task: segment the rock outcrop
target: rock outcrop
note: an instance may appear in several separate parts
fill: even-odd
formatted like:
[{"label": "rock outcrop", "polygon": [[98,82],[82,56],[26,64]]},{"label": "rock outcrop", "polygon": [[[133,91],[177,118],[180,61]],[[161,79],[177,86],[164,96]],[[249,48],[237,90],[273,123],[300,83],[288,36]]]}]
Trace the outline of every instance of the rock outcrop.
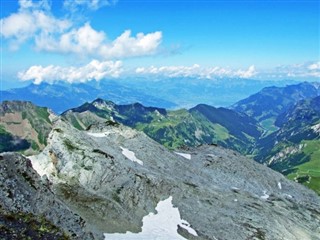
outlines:
[{"label": "rock outcrop", "polygon": [[91,126],[90,131],[79,131],[66,122],[59,119],[50,133],[47,146],[41,154],[31,157],[32,165],[41,176],[46,175],[51,183],[54,193],[68,205],[71,210],[83,218],[87,225],[86,229],[95,233],[98,238],[104,233],[140,232],[143,217],[154,211],[159,202],[172,196],[172,204],[179,209],[181,217],[196,231],[198,236],[194,236],[179,227],[179,233],[188,239],[320,239],[320,199],[315,193],[298,184],[288,180],[280,174],[234,152],[220,147],[206,145],[195,148],[184,149],[177,153],[171,152],[142,133],[121,125],[116,126],[102,124]]},{"label": "rock outcrop", "polygon": [[0,158],[0,239],[93,239],[93,235],[85,231],[86,222],[78,215],[73,213],[62,201],[55,196],[51,189],[51,184],[46,177],[41,178],[32,167],[30,160],[19,154],[13,153],[1,153]]}]

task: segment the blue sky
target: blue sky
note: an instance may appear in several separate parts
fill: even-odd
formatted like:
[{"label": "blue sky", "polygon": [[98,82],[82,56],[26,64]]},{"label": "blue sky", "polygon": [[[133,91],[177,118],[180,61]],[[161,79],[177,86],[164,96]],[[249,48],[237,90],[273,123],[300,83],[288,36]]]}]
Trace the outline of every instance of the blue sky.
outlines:
[{"label": "blue sky", "polygon": [[76,82],[133,76],[153,78],[160,77],[187,77],[210,78],[225,77],[267,79],[290,79],[320,81],[320,39],[319,35],[320,21],[320,2],[316,0],[303,0],[227,1],[177,1],[151,1],[63,0],[59,1],[5,0],[1,2],[1,18],[2,84],[4,88],[21,85],[21,80],[25,83],[62,80]]}]

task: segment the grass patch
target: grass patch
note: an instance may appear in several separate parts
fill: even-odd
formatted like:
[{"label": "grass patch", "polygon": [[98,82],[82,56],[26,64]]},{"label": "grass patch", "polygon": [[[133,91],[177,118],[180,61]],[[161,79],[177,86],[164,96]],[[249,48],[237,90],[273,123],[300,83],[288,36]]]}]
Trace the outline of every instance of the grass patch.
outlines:
[{"label": "grass patch", "polygon": [[213,124],[214,129],[216,134],[216,137],[220,140],[225,140],[229,138],[230,136],[228,130],[224,127],[219,124]]},{"label": "grass patch", "polygon": [[73,126],[79,130],[85,130],[83,128],[78,121],[75,116],[71,115],[71,123]]},{"label": "grass patch", "polygon": [[51,124],[51,122],[49,118],[49,114],[50,115],[47,109],[48,108],[38,107],[36,108],[35,109],[37,116],[38,116],[46,121],[50,124]]},{"label": "grass patch", "polygon": [[274,124],[275,122],[275,118],[270,118],[266,119],[260,122],[261,126],[269,132],[270,132],[270,133],[275,131],[278,130],[278,126],[277,128]]},{"label": "grass patch", "polygon": [[294,169],[295,171],[289,174],[288,177],[289,179],[293,179],[297,178],[303,180],[303,176],[308,176],[308,180],[306,181],[302,181],[302,184],[312,189],[320,195],[320,140],[312,140],[308,141],[302,141],[303,144],[306,144],[306,147],[304,147],[303,152],[305,155],[309,156],[309,161],[295,167]]}]

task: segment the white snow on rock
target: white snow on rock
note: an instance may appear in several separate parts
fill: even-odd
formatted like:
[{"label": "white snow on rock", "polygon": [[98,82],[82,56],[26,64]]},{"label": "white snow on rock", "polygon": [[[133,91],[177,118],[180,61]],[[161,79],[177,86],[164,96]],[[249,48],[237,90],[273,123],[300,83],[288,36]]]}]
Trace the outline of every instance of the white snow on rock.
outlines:
[{"label": "white snow on rock", "polygon": [[141,159],[136,158],[135,154],[134,152],[122,147],[120,147],[122,150],[122,154],[127,158],[133,162],[137,162],[138,164],[143,165],[143,161],[139,160]]},{"label": "white snow on rock", "polygon": [[264,195],[259,198],[265,199],[265,200],[269,198],[269,194],[268,196],[267,191],[263,191],[263,193]]},{"label": "white snow on rock", "polygon": [[109,137],[114,135],[119,136],[119,135],[124,137],[126,139],[131,139],[137,136],[138,132],[130,128],[123,126],[119,126],[121,127],[107,129],[106,131],[102,132],[87,132],[88,135],[94,137],[98,138]]},{"label": "white snow on rock", "polygon": [[316,133],[320,134],[320,123],[317,124],[311,127],[312,130]]},{"label": "white snow on rock", "polygon": [[88,135],[95,137],[106,137],[108,134],[108,132],[104,132],[98,133],[87,132]]},{"label": "white snow on rock", "polygon": [[181,218],[178,208],[174,208],[172,202],[172,195],[167,199],[159,202],[156,208],[157,214],[151,213],[144,217],[142,221],[143,221],[142,231],[139,233],[126,232],[125,234],[117,233],[110,234],[105,232],[105,240],[147,240],[153,239],[160,240],[184,240],[185,238],[178,234],[177,230],[179,226],[187,230],[191,235],[198,236],[196,231],[190,227],[189,223]]},{"label": "white snow on rock", "polygon": [[189,160],[191,160],[191,154],[182,153],[178,152],[174,152],[174,153],[179,155]]},{"label": "white snow on rock", "polygon": [[278,187],[281,191],[282,187],[281,182],[278,182]]}]

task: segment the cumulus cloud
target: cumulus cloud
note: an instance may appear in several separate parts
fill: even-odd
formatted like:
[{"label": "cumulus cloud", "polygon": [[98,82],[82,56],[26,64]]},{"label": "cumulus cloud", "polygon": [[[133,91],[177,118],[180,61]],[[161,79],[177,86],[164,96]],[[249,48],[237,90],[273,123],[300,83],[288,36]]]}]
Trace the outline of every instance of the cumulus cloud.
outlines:
[{"label": "cumulus cloud", "polygon": [[[33,40],[37,50],[42,51],[73,54],[104,59],[113,59],[151,55],[157,53],[158,48],[162,40],[162,32],[158,31],[145,34],[140,32],[134,36],[130,30],[126,30],[114,40],[108,39],[105,32],[95,30],[88,22],[78,26],[68,18],[60,19],[53,16],[50,10],[50,5],[47,0],[43,0],[35,2],[31,0],[19,0],[20,7],[18,11],[5,18],[1,19],[2,28],[1,35],[10,41],[11,49],[16,49],[23,43],[28,40]],[[86,6],[94,9],[103,6],[113,4],[115,1],[97,0],[93,0],[83,1],[77,0],[67,1],[63,2],[67,5]]]},{"label": "cumulus cloud", "polygon": [[255,67],[256,66],[252,65],[246,70],[238,70],[235,74],[235,75],[240,77],[241,78],[250,78],[256,75],[257,73],[255,69]]},{"label": "cumulus cloud", "polygon": [[71,25],[70,21],[63,19],[57,19],[49,12],[50,8],[48,1],[40,1],[35,3],[30,0],[20,0],[19,3],[20,7],[17,13],[14,13],[9,16],[0,20],[2,25],[1,34],[4,38],[11,40],[11,48],[16,49],[25,41],[32,38],[38,34],[42,34],[51,35],[61,33],[69,28]]},{"label": "cumulus cloud", "polygon": [[210,79],[226,77],[230,77],[249,78],[255,76],[257,73],[254,66],[250,66],[247,70],[240,69],[236,70],[229,68],[224,68],[216,66],[217,67],[202,67],[197,64],[190,66],[171,66],[153,67],[155,66],[147,67],[139,67],[135,69],[136,74],[141,75],[154,75],[168,77],[172,78],[177,77],[184,77],[205,78]]},{"label": "cumulus cloud", "polygon": [[317,62],[310,64],[308,67],[309,70],[314,71],[312,70],[318,71],[316,70],[320,71],[320,62]]},{"label": "cumulus cloud", "polygon": [[31,66],[28,70],[24,71],[18,73],[18,78],[23,81],[27,81],[32,80],[35,84],[39,84],[42,82],[47,82],[52,83],[56,81],[65,81],[71,83],[85,82],[94,80],[98,81],[104,78],[109,77],[114,78],[118,78],[123,70],[122,69],[122,61],[104,61],[92,60],[89,64],[79,67],[65,67],[50,65],[45,67],[41,66]]},{"label": "cumulus cloud", "polygon": [[121,58],[142,56],[155,54],[162,39],[162,32],[156,32],[147,34],[139,33],[135,36],[132,36],[130,30],[126,30],[120,36],[110,43],[109,42],[104,32],[94,30],[88,22],[81,27],[77,29],[73,29],[70,31],[61,35],[59,39],[52,38],[49,34],[43,34],[36,37],[36,45],[39,50],[44,50],[53,52],[72,53],[76,54],[96,56],[104,59]]},{"label": "cumulus cloud", "polygon": [[265,74],[275,78],[279,77],[279,76],[283,78],[295,78],[299,79],[316,78],[320,78],[320,62],[308,62],[306,63],[295,64],[289,65],[282,65],[268,71],[267,70]]},{"label": "cumulus cloud", "polygon": [[76,11],[80,9],[86,8],[92,10],[96,10],[103,7],[113,5],[118,2],[115,0],[65,0],[63,3],[64,7],[69,10],[72,11]]}]

